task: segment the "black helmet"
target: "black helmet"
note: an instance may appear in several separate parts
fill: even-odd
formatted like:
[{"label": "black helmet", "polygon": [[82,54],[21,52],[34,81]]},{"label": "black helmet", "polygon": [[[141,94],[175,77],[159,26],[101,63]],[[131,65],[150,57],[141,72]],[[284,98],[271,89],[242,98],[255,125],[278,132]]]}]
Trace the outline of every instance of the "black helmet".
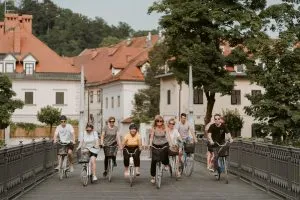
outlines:
[{"label": "black helmet", "polygon": [[60,117],[60,121],[65,120],[66,122],[67,118],[65,115],[61,115]]},{"label": "black helmet", "polygon": [[129,130],[134,129],[138,130],[138,129],[137,125],[133,123],[134,124],[130,124],[129,129]]}]

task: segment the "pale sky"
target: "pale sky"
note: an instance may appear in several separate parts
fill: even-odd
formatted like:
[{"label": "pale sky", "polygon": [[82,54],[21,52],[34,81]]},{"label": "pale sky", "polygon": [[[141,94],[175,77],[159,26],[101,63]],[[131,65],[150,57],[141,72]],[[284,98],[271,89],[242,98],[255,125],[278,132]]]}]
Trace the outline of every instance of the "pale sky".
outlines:
[{"label": "pale sky", "polygon": [[149,30],[158,28],[158,22],[160,15],[156,13],[153,13],[150,15],[147,14],[148,7],[152,5],[155,0],[52,0],[57,6],[64,8],[70,8],[73,12],[80,13],[89,17],[93,18],[97,16],[102,18],[110,25],[117,25],[120,21],[128,23],[134,30]]},{"label": "pale sky", "polygon": [[[110,25],[117,25],[120,21],[128,23],[134,30],[149,30],[158,28],[158,22],[161,14],[153,13],[150,15],[147,14],[148,7],[152,5],[155,0],[52,0],[57,6],[64,8],[70,8],[73,12],[80,13],[89,17],[93,18],[97,16],[102,18]],[[268,4],[273,4],[282,2],[280,0],[267,0]]]}]

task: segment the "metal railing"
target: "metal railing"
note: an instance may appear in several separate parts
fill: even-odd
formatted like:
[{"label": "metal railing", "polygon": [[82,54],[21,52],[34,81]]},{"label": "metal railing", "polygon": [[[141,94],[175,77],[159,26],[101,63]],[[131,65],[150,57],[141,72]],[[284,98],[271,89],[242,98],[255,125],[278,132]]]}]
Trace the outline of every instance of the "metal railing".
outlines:
[{"label": "metal railing", "polygon": [[0,149],[0,200],[6,200],[13,199],[21,195],[28,190],[42,181],[54,172],[54,165],[57,161],[56,151],[56,145],[53,145],[52,141],[48,141],[44,140],[40,142],[35,142],[33,139],[32,143],[23,145],[21,140],[19,145],[14,147]]},{"label": "metal railing", "polygon": [[[280,146],[269,144],[264,144],[239,140],[232,143],[230,148],[229,161],[229,171],[250,183],[264,189],[268,192],[273,193],[287,199],[300,200],[300,149],[296,148]],[[203,141],[199,141],[199,145],[196,145],[195,155],[195,159],[201,162],[206,163],[207,146]]]}]

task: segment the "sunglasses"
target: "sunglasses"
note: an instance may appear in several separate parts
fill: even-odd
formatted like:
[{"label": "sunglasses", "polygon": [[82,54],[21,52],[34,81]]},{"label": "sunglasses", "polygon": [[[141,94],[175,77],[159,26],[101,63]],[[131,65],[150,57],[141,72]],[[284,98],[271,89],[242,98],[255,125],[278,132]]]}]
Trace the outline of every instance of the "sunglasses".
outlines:
[{"label": "sunglasses", "polygon": [[171,125],[175,125],[175,123],[168,123]]},{"label": "sunglasses", "polygon": [[220,118],[215,118],[215,120],[220,120]]},{"label": "sunglasses", "polygon": [[156,122],[163,122],[163,120],[156,120]]},{"label": "sunglasses", "polygon": [[61,120],[61,123],[65,123],[66,121],[65,120]]},{"label": "sunglasses", "polygon": [[116,121],[109,121],[110,123],[114,123]]}]

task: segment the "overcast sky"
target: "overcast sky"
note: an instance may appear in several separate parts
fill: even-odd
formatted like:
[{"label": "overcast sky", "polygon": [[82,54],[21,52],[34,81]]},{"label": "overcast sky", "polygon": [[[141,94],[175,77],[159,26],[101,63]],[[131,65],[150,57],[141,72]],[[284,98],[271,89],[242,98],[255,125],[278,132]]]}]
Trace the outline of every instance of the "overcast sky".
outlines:
[{"label": "overcast sky", "polygon": [[[120,21],[128,23],[134,30],[144,30],[157,29],[158,25],[158,21],[160,17],[160,14],[154,13],[150,15],[147,14],[148,7],[152,5],[155,0],[51,0],[59,6],[59,7],[68,8],[77,13],[80,13],[89,17],[93,18],[97,16],[102,18],[110,25],[117,25]],[[268,0],[268,4],[273,4],[281,2],[281,0]]]},{"label": "overcast sky", "polygon": [[158,20],[160,15],[156,13],[153,13],[150,15],[147,14],[148,7],[152,5],[155,0],[51,0],[60,7],[68,8],[77,13],[80,13],[92,18],[97,16],[102,18],[110,25],[117,25],[119,21],[125,22],[129,24],[134,30],[145,30],[156,29],[158,26]]}]

